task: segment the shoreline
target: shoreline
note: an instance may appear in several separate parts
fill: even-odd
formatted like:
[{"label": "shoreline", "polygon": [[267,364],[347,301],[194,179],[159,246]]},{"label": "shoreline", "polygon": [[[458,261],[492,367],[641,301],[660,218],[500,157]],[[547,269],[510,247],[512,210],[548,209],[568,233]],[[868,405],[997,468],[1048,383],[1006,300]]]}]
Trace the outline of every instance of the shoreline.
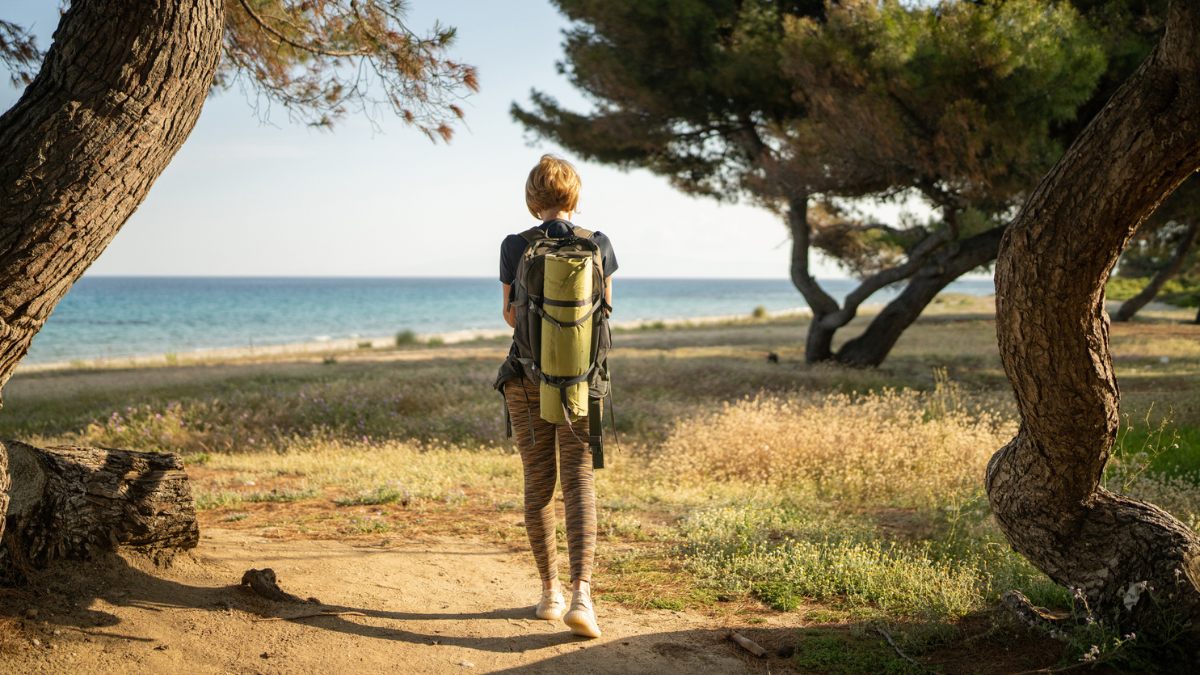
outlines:
[{"label": "shoreline", "polygon": [[[353,338],[273,345],[199,349],[175,353],[163,353],[40,362],[19,364],[13,374],[32,374],[58,371],[203,365],[245,362],[324,358],[352,354],[381,354],[376,350],[393,349],[390,353],[407,352],[431,357],[431,349],[454,346],[457,353],[470,344],[511,337],[511,329],[500,329],[470,329],[437,333],[413,334],[413,344],[417,349],[397,349],[395,336]],[[754,321],[752,314],[741,314],[665,319],[647,319],[610,322],[614,331],[628,331],[728,325]],[[964,313],[980,318],[994,314],[994,296],[964,296],[960,294],[946,294],[944,303],[932,302],[922,315],[922,319]],[[1152,321],[1192,322],[1195,311],[1152,302],[1138,314]],[[811,308],[802,307],[765,313],[764,319],[786,319],[811,317]],[[861,317],[877,314],[886,303],[863,304],[857,313]],[[1107,301],[1106,309],[1111,315],[1120,305],[1120,301]],[[962,305],[965,297],[969,306]]]},{"label": "shoreline", "polygon": [[[196,365],[293,357],[327,357],[331,355],[396,347],[396,336],[370,338],[364,337],[272,345],[198,349],[175,353],[161,353],[51,361],[19,364],[13,374],[28,374],[58,371]],[[648,319],[610,322],[613,330],[637,330],[650,327],[674,328],[685,326],[711,326],[751,320],[751,314],[739,314],[667,319]],[[473,329],[413,335],[414,345],[446,346],[511,337],[511,328],[499,329]],[[766,313],[766,319],[811,317],[811,309],[804,307]],[[871,304],[860,307],[860,313],[873,313],[882,308],[883,304]]]}]

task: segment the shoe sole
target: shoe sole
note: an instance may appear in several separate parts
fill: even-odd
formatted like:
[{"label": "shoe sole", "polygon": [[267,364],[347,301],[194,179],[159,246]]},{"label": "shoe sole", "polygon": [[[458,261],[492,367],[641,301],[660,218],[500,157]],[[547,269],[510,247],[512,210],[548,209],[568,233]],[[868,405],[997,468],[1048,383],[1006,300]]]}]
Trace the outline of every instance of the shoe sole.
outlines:
[{"label": "shoe sole", "polygon": [[538,619],[552,621],[559,620],[565,612],[565,608],[557,610],[550,610],[544,611],[539,609],[535,609],[535,614]]},{"label": "shoe sole", "polygon": [[597,638],[601,637],[601,632],[593,619],[586,612],[568,612],[563,619],[564,623],[571,629],[572,633],[581,636],[591,638]]}]

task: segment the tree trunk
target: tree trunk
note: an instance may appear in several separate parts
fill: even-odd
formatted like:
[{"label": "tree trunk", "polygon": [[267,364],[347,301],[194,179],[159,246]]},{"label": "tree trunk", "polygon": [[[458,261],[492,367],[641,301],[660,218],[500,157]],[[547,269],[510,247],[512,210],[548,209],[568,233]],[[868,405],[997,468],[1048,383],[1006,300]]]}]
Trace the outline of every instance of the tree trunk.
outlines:
[{"label": "tree trunk", "polygon": [[807,193],[793,195],[789,201],[788,223],[793,242],[791,266],[791,276],[793,283],[806,299],[813,314],[806,342],[805,362],[811,364],[835,359],[831,343],[837,331],[853,320],[860,305],[877,290],[912,276],[943,246],[957,238],[957,214],[947,211],[947,227],[927,237],[912,248],[905,263],[882,271],[866,279],[846,297],[841,306],[821,288],[809,271],[809,260],[811,233],[807,217]]},{"label": "tree trunk", "polygon": [[[995,517],[1013,547],[1057,583],[1079,588],[1106,617],[1115,612],[1140,630],[1153,631],[1174,613],[1182,621],[1200,619],[1200,537],[1156,506],[1112,494],[1099,484],[1117,433],[1119,395],[1110,356],[1103,287],[1121,251],[1136,228],[1179,183],[1200,166],[1200,5],[1191,0],[1173,0],[1160,44],[1039,184],[1003,238],[997,265],[997,328],[1001,356],[1023,420],[1018,435],[993,456],[986,472],[986,488]],[[1140,601],[1129,611],[1123,601],[1131,586],[1143,582],[1154,588],[1157,602]]]},{"label": "tree trunk", "polygon": [[811,309],[813,315],[808,334],[806,352],[806,362],[811,363],[826,360],[832,356],[831,344],[834,331],[821,331],[820,326],[827,316],[840,310],[837,302],[825,292],[811,275],[809,268],[810,238],[811,232],[807,217],[808,193],[799,193],[792,196],[789,201],[788,223],[793,244],[790,269],[791,278],[795,287],[799,290]]},{"label": "tree trunk", "polygon": [[179,456],[171,453],[146,453],[109,449],[64,447],[41,449],[15,441],[0,439],[9,459],[14,486],[7,511],[8,531],[0,548],[0,575],[9,576],[25,567],[39,568],[59,559],[85,559],[122,545],[150,548],[194,548],[200,540],[195,508],[186,472]]},{"label": "tree trunk", "polygon": [[12,109],[0,116],[0,373],[0,389],[29,348],[30,342],[59,300],[104,249],[140,203],[192,130],[212,82],[220,54],[224,6],[222,0],[198,0],[184,3],[161,0],[75,0],[63,16],[39,74]]},{"label": "tree trunk", "polygon": [[1004,227],[992,229],[959,242],[939,252],[912,277],[901,294],[889,303],[872,321],[862,334],[845,343],[834,357],[838,362],[857,367],[876,367],[882,364],[903,332],[916,321],[927,306],[945,287],[963,275],[994,260],[998,254]]},{"label": "tree trunk", "polygon": [[1198,230],[1198,225],[1194,218],[1187,218],[1188,226],[1171,259],[1166,266],[1155,275],[1147,286],[1137,295],[1123,303],[1116,314],[1112,317],[1115,322],[1128,322],[1140,309],[1153,300],[1166,282],[1179,271],[1196,239]]}]

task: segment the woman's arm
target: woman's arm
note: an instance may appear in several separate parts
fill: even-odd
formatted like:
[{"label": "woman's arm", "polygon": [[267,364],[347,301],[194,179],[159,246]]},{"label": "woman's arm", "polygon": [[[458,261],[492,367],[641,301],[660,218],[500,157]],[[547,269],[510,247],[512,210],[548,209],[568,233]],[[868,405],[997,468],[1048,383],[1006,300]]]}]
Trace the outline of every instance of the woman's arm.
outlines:
[{"label": "woman's arm", "polygon": [[502,284],[503,288],[503,315],[506,322],[509,326],[515,328],[515,308],[509,302],[511,284]]},{"label": "woman's arm", "polygon": [[611,277],[605,278],[605,300],[610,308],[612,306],[612,282]]}]

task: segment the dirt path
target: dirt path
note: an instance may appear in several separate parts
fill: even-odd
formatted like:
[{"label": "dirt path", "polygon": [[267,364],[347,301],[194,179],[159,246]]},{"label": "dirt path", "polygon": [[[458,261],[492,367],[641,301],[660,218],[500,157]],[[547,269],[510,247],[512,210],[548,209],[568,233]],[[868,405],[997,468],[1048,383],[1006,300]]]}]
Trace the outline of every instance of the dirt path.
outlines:
[{"label": "dirt path", "polygon": [[[605,636],[598,640],[577,640],[561,623],[535,620],[530,607],[539,587],[528,557],[483,541],[452,538],[430,539],[387,548],[335,541],[278,541],[236,531],[208,529],[198,549],[163,566],[132,554],[74,567],[58,578],[52,596],[37,603],[38,618],[26,622],[15,654],[4,655],[5,672],[87,675],[106,673],[475,673],[762,673],[766,665],[749,660],[725,640],[728,631],[709,617],[670,611],[638,611],[601,603],[596,609]],[[236,583],[248,568],[274,568],[283,589],[303,597],[316,596],[324,605],[276,603],[262,599]],[[294,617],[326,610],[361,614],[263,622],[262,617]],[[27,608],[11,598],[0,609],[13,616]]]}]

